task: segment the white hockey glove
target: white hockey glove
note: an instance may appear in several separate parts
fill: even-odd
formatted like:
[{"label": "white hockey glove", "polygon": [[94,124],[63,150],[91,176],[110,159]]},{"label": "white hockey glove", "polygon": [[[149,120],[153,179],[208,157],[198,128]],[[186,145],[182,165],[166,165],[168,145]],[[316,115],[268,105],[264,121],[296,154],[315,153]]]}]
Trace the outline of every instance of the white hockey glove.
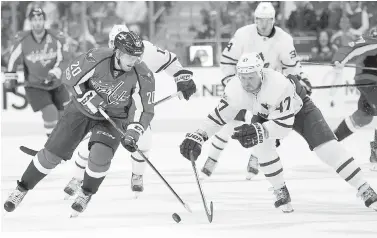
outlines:
[{"label": "white hockey glove", "polygon": [[17,86],[18,82],[18,74],[15,72],[5,72],[4,75],[5,80],[4,83],[4,88],[10,91],[14,91]]},{"label": "white hockey glove", "polygon": [[249,124],[244,124],[235,128],[234,127],[234,132],[231,138],[234,139],[238,140],[242,146],[246,148],[250,148],[258,144],[263,143],[266,138],[266,131],[262,125],[263,124],[257,123],[253,123]]}]

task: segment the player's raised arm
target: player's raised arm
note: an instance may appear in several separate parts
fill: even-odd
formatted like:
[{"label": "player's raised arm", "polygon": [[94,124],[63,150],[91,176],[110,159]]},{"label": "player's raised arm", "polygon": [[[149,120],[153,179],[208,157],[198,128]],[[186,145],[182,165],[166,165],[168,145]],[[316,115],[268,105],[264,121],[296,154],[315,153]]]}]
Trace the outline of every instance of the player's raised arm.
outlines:
[{"label": "player's raised arm", "polygon": [[[142,60],[153,73],[157,73],[164,72],[173,77],[177,86],[177,91],[181,91],[183,93],[183,97],[187,100],[196,92],[196,85],[193,79],[193,72],[187,69],[184,69],[177,57],[175,53],[162,49],[154,45],[150,41],[143,41],[145,48],[144,53],[142,57]],[[114,25],[109,34],[109,48],[114,48],[114,39],[116,35],[120,32],[127,32],[130,30],[124,25]]]},{"label": "player's raised arm", "polygon": [[288,34],[284,34],[284,36],[281,41],[281,46],[280,48],[281,52],[279,57],[282,65],[282,70],[285,76],[286,75],[292,75],[296,76],[299,80],[301,84],[306,90],[309,96],[311,93],[311,88],[312,86],[309,80],[307,75],[303,70],[303,68],[300,62],[298,55],[294,46],[293,38],[289,35]]}]

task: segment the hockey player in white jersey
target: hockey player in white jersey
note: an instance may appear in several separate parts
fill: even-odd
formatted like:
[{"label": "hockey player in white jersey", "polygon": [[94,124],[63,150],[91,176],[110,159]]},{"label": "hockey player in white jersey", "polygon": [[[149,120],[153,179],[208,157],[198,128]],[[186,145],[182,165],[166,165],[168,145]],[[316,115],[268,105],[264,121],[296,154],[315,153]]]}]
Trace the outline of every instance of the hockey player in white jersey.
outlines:
[{"label": "hockey player in white jersey", "polygon": [[[155,73],[164,72],[173,77],[177,85],[177,91],[181,91],[185,99],[188,100],[196,91],[196,86],[193,80],[193,74],[191,70],[184,69],[174,53],[158,48],[150,42],[144,40],[143,42],[145,47],[142,59],[151,71]],[[74,195],[77,189],[81,184],[84,175],[84,171],[88,163],[89,152],[88,149],[88,140],[83,140],[77,148],[77,153],[75,156],[75,167],[74,176],[64,189],[64,191],[67,195],[66,198]],[[146,167],[146,163],[142,157],[140,156],[138,152],[131,153],[132,164],[131,190],[137,193],[144,191],[143,180],[143,175]],[[139,149],[148,157],[148,153],[151,147],[151,130],[148,128],[138,142]],[[120,32],[129,32],[128,28],[124,25],[114,25],[109,34],[109,48],[114,48],[114,40],[116,35]]]},{"label": "hockey player in white jersey", "polygon": [[[304,74],[295,49],[292,37],[280,28],[274,25],[275,19],[275,10],[271,3],[267,2],[261,2],[257,7],[255,11],[255,24],[247,25],[237,30],[234,36],[223,51],[220,64],[221,69],[225,76],[222,80],[224,87],[236,72],[236,65],[241,55],[248,52],[257,52],[265,62],[264,67],[273,69],[283,73],[285,75],[293,74],[299,78],[300,82],[307,90],[310,95],[311,91],[311,85],[305,74]],[[246,111],[244,110],[239,113],[235,119],[230,122],[219,131],[212,140],[207,160],[202,170],[205,176],[211,176],[219,160],[220,155],[226,146],[234,127],[241,125],[245,117]],[[248,173],[247,178],[249,179],[258,173],[258,162],[255,156],[251,154],[247,168]]]},{"label": "hockey player in white jersey", "polygon": [[282,164],[276,150],[275,140],[284,138],[293,129],[301,135],[307,142],[311,150],[313,150],[322,161],[334,169],[345,181],[358,190],[357,195],[361,197],[367,207],[377,210],[377,195],[363,177],[361,170],[356,164],[353,158],[340,144],[324,119],[320,111],[307,95],[305,88],[299,83],[297,77],[292,75],[286,76],[272,69],[263,68],[264,63],[258,53],[245,53],[238,59],[236,75],[230,80],[218,105],[207,117],[197,131],[187,134],[180,146],[180,152],[187,159],[197,159],[201,153],[202,144],[211,137],[235,117],[240,110],[245,109],[249,110],[254,116],[253,121],[235,128],[232,138],[238,140],[244,148],[254,148],[254,154],[258,157],[261,170],[273,187],[276,198],[275,207],[281,208],[283,212],[292,212],[291,198],[284,180]]}]

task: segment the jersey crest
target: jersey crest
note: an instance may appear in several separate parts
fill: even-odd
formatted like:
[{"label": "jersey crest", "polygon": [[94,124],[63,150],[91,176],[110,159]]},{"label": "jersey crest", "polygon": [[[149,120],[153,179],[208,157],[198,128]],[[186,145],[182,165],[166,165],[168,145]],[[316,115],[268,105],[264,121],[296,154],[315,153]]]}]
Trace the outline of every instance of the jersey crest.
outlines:
[{"label": "jersey crest", "polygon": [[122,102],[127,101],[128,97],[126,97],[127,91],[121,89],[124,82],[120,81],[118,84],[114,85],[106,83],[102,84],[102,81],[90,80],[91,84],[95,90],[99,93],[105,94],[107,99],[107,103],[113,105],[117,105],[120,103],[118,102]]}]

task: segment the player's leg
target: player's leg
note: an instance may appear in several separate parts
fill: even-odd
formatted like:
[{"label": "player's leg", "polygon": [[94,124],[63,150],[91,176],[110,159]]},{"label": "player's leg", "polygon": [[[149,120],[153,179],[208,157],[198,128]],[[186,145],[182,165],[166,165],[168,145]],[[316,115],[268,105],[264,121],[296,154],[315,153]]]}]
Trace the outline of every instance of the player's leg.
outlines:
[{"label": "player's leg", "polygon": [[324,119],[320,111],[309,98],[304,98],[304,105],[300,112],[296,115],[294,129],[303,136],[309,145],[310,149],[313,150],[322,161],[334,169],[346,182],[358,190],[358,194],[364,201],[367,207],[371,206],[372,208],[377,209],[377,195],[365,180],[359,166],[355,162],[352,156],[337,140],[327,123]]},{"label": "player's leg", "polygon": [[212,137],[212,140],[209,148],[208,157],[201,171],[205,176],[206,177],[210,177],[214,171],[216,167],[222,152],[225,148],[234,130],[234,128],[244,123],[244,122],[243,122],[235,120],[231,121],[227,124],[217,133]]},{"label": "player's leg", "polygon": [[73,156],[73,158],[75,162],[73,166],[73,176],[69,183],[65,186],[64,191],[66,195],[65,199],[67,199],[75,194],[81,186],[84,175],[84,172],[87,166],[89,158],[89,152],[90,152],[88,147],[89,143],[89,139],[92,133],[88,133],[88,134],[80,143],[77,147],[77,148]]},{"label": "player's leg", "polygon": [[267,179],[273,187],[274,195],[276,196],[275,207],[279,207],[284,212],[293,212],[293,209],[291,205],[291,198],[285,183],[282,164],[276,150],[276,140],[268,140],[263,143],[254,147],[253,153],[259,160],[260,169],[264,174]]},{"label": "player's leg", "polygon": [[[375,129],[374,136],[374,140],[370,142],[371,151],[370,160],[371,163],[375,163],[376,164],[377,162],[377,129]],[[377,170],[377,166],[375,165],[375,170]]]},{"label": "player's leg", "polygon": [[59,113],[59,118],[63,113],[64,109],[67,104],[69,103],[70,99],[69,93],[65,86],[62,83],[62,85],[53,90],[50,91],[51,95],[52,93],[52,98],[53,102],[57,109]]},{"label": "player's leg", "polygon": [[73,152],[88,130],[88,119],[86,118],[71,104],[67,109],[52,132],[43,149],[37,153],[37,154],[30,163],[19,181],[17,182],[18,186],[8,198],[4,205],[5,210],[9,212],[13,211],[20,203],[28,191],[33,189],[43,178],[63,160],[69,160],[71,157]]},{"label": "player's leg", "polygon": [[42,117],[44,122],[44,126],[47,136],[49,136],[57,123],[59,118],[59,113],[56,107],[53,102],[53,100],[49,92],[49,91],[41,89],[28,87],[25,87],[25,93],[28,100],[34,112],[42,111]]},{"label": "player's leg", "polygon": [[[106,175],[109,170],[111,163],[111,161],[120,143],[120,135],[110,123],[106,121],[96,121],[92,129],[92,134],[89,143],[89,148],[90,150],[88,164],[85,170],[81,189],[78,190],[77,195],[74,202],[71,206],[75,213],[75,215],[84,211],[92,197],[98,190]],[[116,120],[117,124],[121,125],[121,120]]]},{"label": "player's leg", "polygon": [[[144,190],[143,181],[143,175],[144,175],[147,163],[145,161],[140,155],[138,152],[131,153],[132,165],[131,188],[132,191],[137,192],[135,193],[141,192]],[[151,148],[152,140],[152,133],[150,127],[149,127],[140,138],[138,142],[138,147],[149,160],[149,152]]]}]

